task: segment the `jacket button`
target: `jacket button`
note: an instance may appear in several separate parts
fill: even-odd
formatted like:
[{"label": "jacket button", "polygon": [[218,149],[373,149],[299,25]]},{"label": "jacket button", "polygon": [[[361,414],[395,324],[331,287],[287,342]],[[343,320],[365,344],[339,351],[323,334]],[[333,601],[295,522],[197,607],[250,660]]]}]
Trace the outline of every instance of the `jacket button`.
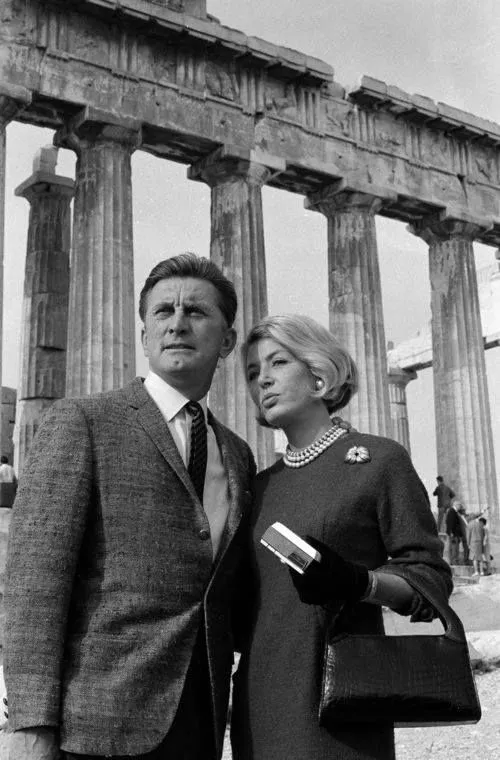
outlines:
[{"label": "jacket button", "polygon": [[199,538],[202,540],[206,540],[210,538],[210,531],[204,528],[199,531]]}]

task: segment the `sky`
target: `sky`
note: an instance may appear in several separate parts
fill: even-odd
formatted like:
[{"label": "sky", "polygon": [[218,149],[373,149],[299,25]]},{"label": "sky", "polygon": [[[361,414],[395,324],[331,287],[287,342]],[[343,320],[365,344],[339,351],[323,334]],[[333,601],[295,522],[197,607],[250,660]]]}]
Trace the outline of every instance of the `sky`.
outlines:
[{"label": "sky", "polygon": [[[497,0],[341,0],[250,1],[208,0],[207,10],[227,26],[319,58],[333,66],[335,79],[350,91],[366,75],[500,123],[500,56],[498,50],[500,19]],[[186,167],[138,152],[133,156],[134,226],[136,297],[149,271],[159,259],[187,250],[208,255],[210,228],[209,208],[210,192],[207,186],[186,179]],[[326,221],[322,215],[304,209],[302,196],[264,187],[263,196],[269,312],[302,312],[328,324]],[[52,143],[51,131],[13,123],[7,129],[6,218],[3,367],[3,385],[17,387],[20,324],[26,238],[29,206],[26,200],[14,197],[14,189],[31,174],[34,154],[41,146]],[[396,344],[412,335],[431,318],[427,244],[410,234],[402,223],[377,218],[377,226],[386,338]],[[431,370],[425,370],[407,387],[413,458],[428,488],[433,489],[436,468]],[[494,248],[475,244],[476,265],[480,268],[494,263]],[[74,155],[60,150],[57,173],[74,177]],[[137,372],[144,374],[146,366],[139,343],[137,350]],[[500,429],[496,457],[500,464]]]}]

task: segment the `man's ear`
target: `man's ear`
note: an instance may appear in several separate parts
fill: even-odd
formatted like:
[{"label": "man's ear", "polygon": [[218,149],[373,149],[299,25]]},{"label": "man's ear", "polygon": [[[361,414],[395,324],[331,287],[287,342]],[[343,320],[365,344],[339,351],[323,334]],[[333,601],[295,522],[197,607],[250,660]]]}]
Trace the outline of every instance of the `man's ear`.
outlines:
[{"label": "man's ear", "polygon": [[149,357],[149,353],[147,343],[147,338],[146,329],[144,325],[143,326],[141,330],[141,341],[143,349],[144,355],[145,357]]},{"label": "man's ear", "polygon": [[236,344],[237,340],[237,334],[235,328],[228,328],[222,342],[221,347],[219,353],[220,358],[225,359],[233,350]]}]

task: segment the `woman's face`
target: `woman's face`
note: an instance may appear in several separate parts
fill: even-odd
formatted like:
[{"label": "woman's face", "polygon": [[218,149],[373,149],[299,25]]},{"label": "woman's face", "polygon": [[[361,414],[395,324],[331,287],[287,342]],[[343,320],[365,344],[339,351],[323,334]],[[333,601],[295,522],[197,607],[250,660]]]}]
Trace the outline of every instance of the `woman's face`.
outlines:
[{"label": "woman's face", "polygon": [[324,403],[317,397],[312,395],[316,389],[315,379],[307,366],[279,343],[270,338],[264,338],[251,345],[248,350],[246,371],[249,390],[253,401],[259,409],[266,422],[275,427],[286,428],[288,424],[297,422],[300,417],[307,416],[313,406]]}]

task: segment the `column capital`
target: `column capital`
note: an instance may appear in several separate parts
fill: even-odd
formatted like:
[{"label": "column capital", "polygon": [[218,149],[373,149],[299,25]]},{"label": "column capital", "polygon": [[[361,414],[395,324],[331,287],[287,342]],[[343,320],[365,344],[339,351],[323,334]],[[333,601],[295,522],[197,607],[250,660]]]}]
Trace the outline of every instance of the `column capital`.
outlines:
[{"label": "column capital", "polygon": [[212,187],[241,180],[260,187],[267,183],[271,177],[285,170],[286,166],[285,162],[267,154],[260,155],[257,161],[253,151],[242,149],[237,146],[231,146],[223,145],[212,153],[197,162],[188,168],[188,178],[197,181],[202,181]]},{"label": "column capital", "polygon": [[31,103],[31,95],[30,91],[22,87],[10,85],[4,83],[0,83],[0,128],[5,127],[10,121],[14,120],[18,113]]},{"label": "column capital", "polygon": [[38,197],[46,193],[61,197],[65,196],[69,198],[73,196],[75,188],[75,183],[73,179],[55,174],[55,170],[57,159],[57,149],[50,146],[40,149],[33,163],[33,174],[16,188],[15,193],[16,197],[24,197],[31,203]]},{"label": "column capital", "polygon": [[142,144],[142,121],[125,117],[118,118],[113,114],[87,106],[55,133],[53,142],[56,147],[61,147],[73,150],[79,155],[85,144],[101,142],[108,142],[121,144],[132,152]]},{"label": "column capital", "polygon": [[471,241],[477,238],[480,233],[488,230],[493,226],[492,221],[485,219],[480,219],[464,213],[451,215],[446,209],[435,214],[429,215],[418,220],[413,224],[408,226],[408,230],[415,235],[421,238],[429,245],[435,244],[448,241],[454,238],[459,238]]},{"label": "column capital", "polygon": [[322,213],[329,218],[339,212],[352,211],[366,211],[372,214],[377,214],[384,204],[396,199],[396,194],[387,195],[387,191],[374,185],[366,183],[347,183],[342,179],[324,187],[319,190],[309,194],[304,201],[305,208]]},{"label": "column capital", "polygon": [[388,366],[388,379],[390,384],[395,385],[399,387],[406,388],[406,387],[410,381],[417,379],[417,372],[414,370],[406,370],[399,366]]}]

